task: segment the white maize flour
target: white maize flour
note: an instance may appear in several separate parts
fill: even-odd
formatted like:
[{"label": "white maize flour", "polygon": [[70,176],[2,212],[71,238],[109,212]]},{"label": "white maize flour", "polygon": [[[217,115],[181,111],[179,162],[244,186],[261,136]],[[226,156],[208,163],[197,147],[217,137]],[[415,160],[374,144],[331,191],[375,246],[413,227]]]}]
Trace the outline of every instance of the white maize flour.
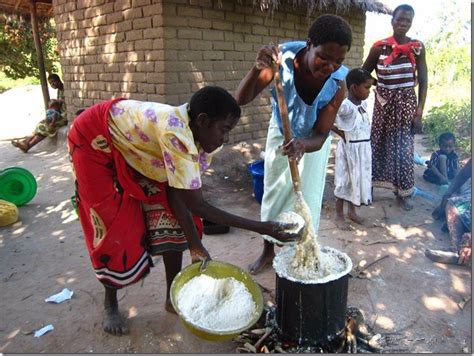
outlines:
[{"label": "white maize flour", "polygon": [[319,260],[320,248],[316,236],[309,207],[305,201],[301,192],[297,192],[295,204],[295,212],[302,216],[305,222],[305,226],[302,238],[297,242],[294,257],[291,263],[291,273],[297,277],[299,276],[304,279],[307,275],[309,271],[315,271],[319,269]]},{"label": "white maize flour", "polygon": [[178,293],[177,298],[178,307],[187,321],[200,327],[214,331],[223,332],[236,330],[246,326],[250,322],[257,312],[257,308],[251,294],[245,285],[241,282],[232,277],[217,279],[203,274],[189,280],[181,289]]},{"label": "white maize flour", "polygon": [[[302,216],[292,211],[286,211],[279,214],[274,220],[280,224],[286,224],[291,223],[295,225],[291,228],[287,228],[283,231],[290,234],[299,234],[304,229],[305,221]],[[264,239],[272,243],[280,245],[293,245],[297,243],[293,241],[288,241],[284,242],[276,239],[271,236],[267,235],[263,235]]]},{"label": "white maize flour", "polygon": [[305,284],[321,284],[336,280],[350,272],[352,268],[352,263],[348,255],[335,249],[325,246],[319,251],[319,262],[317,268],[296,271],[292,266],[292,261],[294,261],[295,251],[295,246],[287,246],[280,251],[275,257],[273,261],[273,266],[277,275],[288,280]]},{"label": "white maize flour", "polygon": [[[281,277],[294,281],[305,283],[320,283],[331,280],[336,277],[338,278],[349,271],[352,265],[349,257],[345,254],[333,249],[325,247],[321,249],[317,240],[317,236],[313,224],[310,209],[305,201],[301,192],[296,192],[295,212],[304,219],[305,225],[302,237],[295,246],[289,246],[280,251],[274,259],[273,266],[277,274]],[[350,266],[348,271],[346,269]]]}]

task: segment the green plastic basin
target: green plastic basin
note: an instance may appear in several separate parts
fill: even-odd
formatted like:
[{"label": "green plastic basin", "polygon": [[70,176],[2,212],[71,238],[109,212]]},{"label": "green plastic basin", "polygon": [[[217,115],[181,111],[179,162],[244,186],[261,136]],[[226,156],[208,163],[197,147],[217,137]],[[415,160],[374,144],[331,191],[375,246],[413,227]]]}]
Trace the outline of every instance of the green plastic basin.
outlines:
[{"label": "green plastic basin", "polygon": [[10,167],[0,171],[0,198],[15,204],[17,206],[21,206],[31,201],[36,194],[37,188],[37,183],[35,177],[26,169],[19,167]]}]

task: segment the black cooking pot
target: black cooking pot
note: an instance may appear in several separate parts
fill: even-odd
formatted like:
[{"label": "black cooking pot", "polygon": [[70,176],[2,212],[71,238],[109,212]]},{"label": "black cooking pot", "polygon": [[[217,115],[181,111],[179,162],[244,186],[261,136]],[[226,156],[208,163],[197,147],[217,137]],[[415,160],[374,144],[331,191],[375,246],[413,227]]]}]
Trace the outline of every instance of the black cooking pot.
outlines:
[{"label": "black cooking pot", "polygon": [[348,283],[350,268],[347,273],[334,280],[322,283],[304,283],[287,279],[276,274],[276,302],[277,306],[276,315],[277,322],[282,339],[300,345],[323,345],[329,342],[344,328],[347,307]]}]

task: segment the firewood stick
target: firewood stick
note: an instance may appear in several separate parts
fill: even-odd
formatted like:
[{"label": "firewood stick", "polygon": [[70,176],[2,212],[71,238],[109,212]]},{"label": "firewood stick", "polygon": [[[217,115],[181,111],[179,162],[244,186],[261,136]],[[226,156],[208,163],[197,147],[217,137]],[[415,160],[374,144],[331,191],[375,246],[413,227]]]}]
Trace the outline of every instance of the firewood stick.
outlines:
[{"label": "firewood stick", "polygon": [[386,258],[390,256],[389,255],[385,255],[381,257],[368,264],[360,269],[357,269],[357,274],[359,274],[373,265],[381,260]]},{"label": "firewood stick", "polygon": [[396,239],[392,239],[388,240],[380,240],[368,241],[366,240],[361,243],[366,246],[377,244],[387,244],[396,243],[400,242]]},{"label": "firewood stick", "polygon": [[246,343],[242,346],[246,349],[252,353],[257,353],[257,350],[254,345],[253,345],[249,343]]},{"label": "firewood stick", "polygon": [[287,353],[286,351],[281,348],[281,346],[277,346],[279,345],[275,346],[275,351],[277,351],[279,353]]},{"label": "firewood stick", "polygon": [[259,351],[264,342],[272,332],[272,329],[268,327],[264,335],[256,342],[254,346],[257,351]]}]

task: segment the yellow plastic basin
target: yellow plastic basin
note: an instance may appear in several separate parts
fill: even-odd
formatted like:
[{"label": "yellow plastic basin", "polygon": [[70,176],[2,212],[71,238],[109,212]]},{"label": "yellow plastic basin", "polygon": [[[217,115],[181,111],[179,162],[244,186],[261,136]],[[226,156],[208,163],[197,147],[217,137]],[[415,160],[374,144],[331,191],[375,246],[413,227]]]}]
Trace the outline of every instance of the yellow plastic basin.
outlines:
[{"label": "yellow plastic basin", "polygon": [[19,216],[19,212],[17,206],[14,204],[10,202],[4,200],[0,200],[0,227],[7,226],[14,223],[18,220]]},{"label": "yellow plastic basin", "polygon": [[171,286],[170,295],[173,306],[185,327],[197,336],[203,339],[211,341],[222,341],[232,339],[255,324],[260,317],[263,310],[263,297],[261,289],[248,273],[238,267],[228,263],[216,261],[209,261],[208,267],[202,274],[215,278],[225,278],[232,277],[241,282],[247,287],[252,296],[257,308],[254,318],[245,326],[239,329],[224,332],[212,330],[195,325],[189,320],[185,318],[177,303],[177,296],[182,287],[192,278],[200,275],[199,268],[201,263],[195,263],[188,266],[179,273],[174,279]]}]

